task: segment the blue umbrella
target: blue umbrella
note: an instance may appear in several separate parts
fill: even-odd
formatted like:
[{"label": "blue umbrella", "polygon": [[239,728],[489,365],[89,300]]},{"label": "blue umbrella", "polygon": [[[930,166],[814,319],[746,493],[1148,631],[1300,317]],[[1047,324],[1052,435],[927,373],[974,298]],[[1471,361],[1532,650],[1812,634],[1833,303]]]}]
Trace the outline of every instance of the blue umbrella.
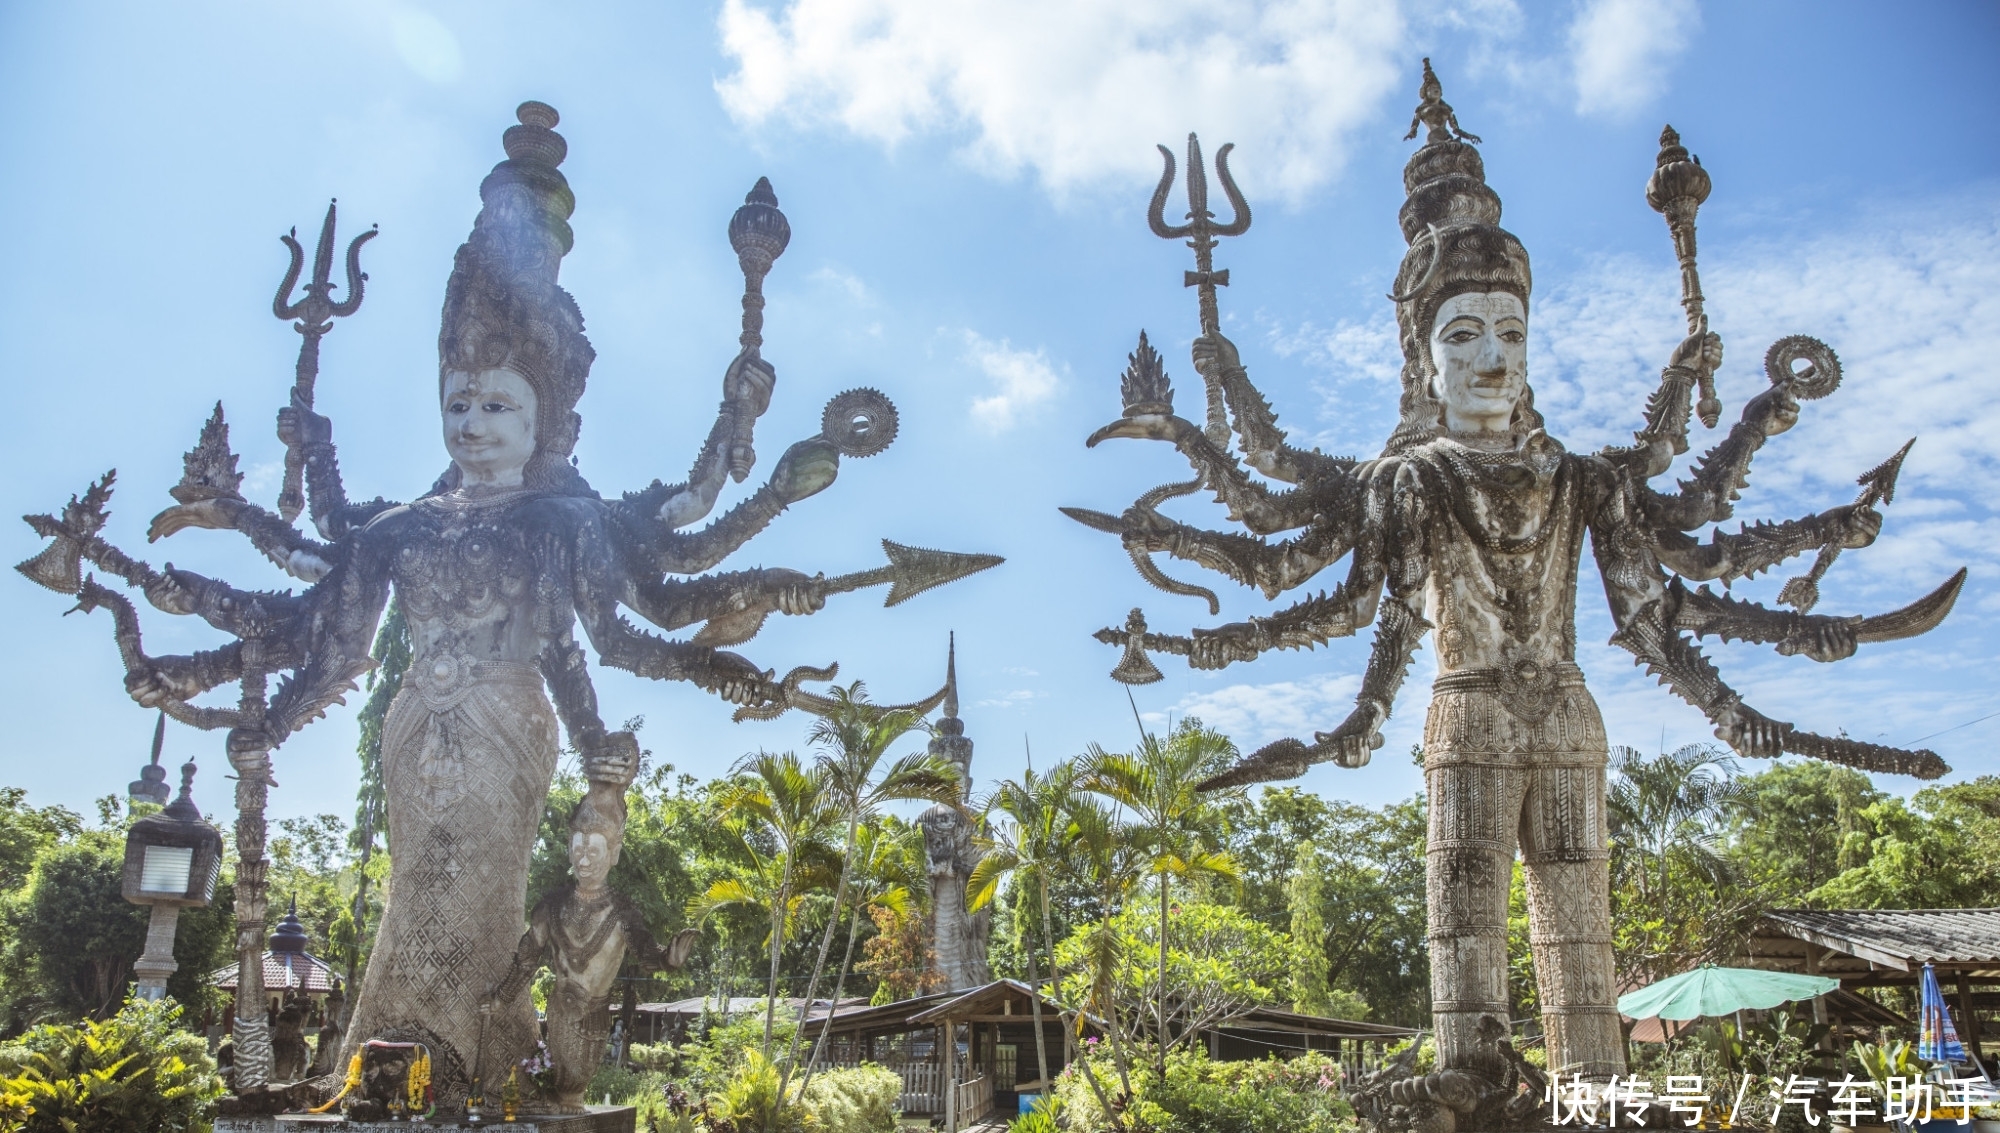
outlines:
[{"label": "blue umbrella", "polygon": [[1957,1035],[1932,963],[1926,962],[1920,979],[1921,1021],[1918,1057],[1935,1062],[1965,1062],[1967,1057],[1965,1049]]}]

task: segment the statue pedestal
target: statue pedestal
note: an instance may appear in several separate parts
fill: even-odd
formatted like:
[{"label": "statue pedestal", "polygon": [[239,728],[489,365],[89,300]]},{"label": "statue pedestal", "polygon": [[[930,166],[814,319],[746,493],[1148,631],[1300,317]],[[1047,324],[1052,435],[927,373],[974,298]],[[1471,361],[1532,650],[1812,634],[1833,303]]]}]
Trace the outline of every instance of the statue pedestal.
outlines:
[{"label": "statue pedestal", "polygon": [[510,1133],[636,1133],[636,1108],[624,1106],[592,1106],[582,1115],[522,1115],[512,1124],[490,1117],[473,1126],[460,1117],[421,1122],[399,1121],[350,1122],[338,1115],[285,1114],[274,1117],[218,1117],[214,1127],[215,1133],[412,1133],[423,1129],[494,1130]]}]

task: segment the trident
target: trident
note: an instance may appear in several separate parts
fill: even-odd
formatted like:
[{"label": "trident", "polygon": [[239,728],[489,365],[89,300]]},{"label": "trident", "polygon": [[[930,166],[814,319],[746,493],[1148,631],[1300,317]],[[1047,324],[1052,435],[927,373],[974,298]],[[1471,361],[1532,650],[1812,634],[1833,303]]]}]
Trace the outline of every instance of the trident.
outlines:
[{"label": "trident", "polygon": [[[359,254],[362,244],[380,233],[376,225],[350,242],[346,254],[346,297],[338,303],[330,298],[337,199],[330,202],[316,248],[312,276],[298,302],[287,301],[302,272],[304,252],[296,237],[296,227],[279,239],[290,249],[291,261],[273,302],[273,315],[282,320],[298,320],[293,327],[303,337],[290,398],[293,410],[311,411],[318,368],[320,338],[332,328],[332,318],[353,315],[361,303],[367,275],[360,271]],[[279,513],[287,523],[294,520],[303,508],[304,430],[302,426],[287,443],[282,486],[278,502]]]},{"label": "trident", "polygon": [[[1174,155],[1165,145],[1157,146],[1164,159],[1164,171],[1149,206],[1148,223],[1154,235],[1167,239],[1187,239],[1187,245],[1195,251],[1196,270],[1184,272],[1184,286],[1197,287],[1202,334],[1212,339],[1220,336],[1216,287],[1229,284],[1229,270],[1213,268],[1213,253],[1218,237],[1242,235],[1251,224],[1251,212],[1228,170],[1227,157],[1234,143],[1224,144],[1215,155],[1216,172],[1235,215],[1228,224],[1217,224],[1208,207],[1208,186],[1197,136],[1188,134],[1188,165],[1186,179],[1189,208],[1186,225],[1168,226],[1163,212],[1176,170]],[[1208,402],[1205,435],[1220,448],[1227,445],[1229,432],[1219,373],[1204,372]]]}]

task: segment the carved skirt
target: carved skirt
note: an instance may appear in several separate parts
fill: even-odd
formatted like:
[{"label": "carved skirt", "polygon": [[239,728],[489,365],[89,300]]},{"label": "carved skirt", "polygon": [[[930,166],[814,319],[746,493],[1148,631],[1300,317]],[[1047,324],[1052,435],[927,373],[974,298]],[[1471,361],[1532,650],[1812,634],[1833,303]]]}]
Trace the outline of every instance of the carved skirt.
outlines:
[{"label": "carved skirt", "polygon": [[536,1018],[526,990],[482,1020],[479,1005],[507,975],[524,923],[529,861],[558,757],[558,729],[537,668],[524,664],[427,657],[413,666],[385,721],[381,763],[388,809],[391,868],[386,905],[348,1039],[350,1046],[372,1038],[423,1042],[432,1049],[434,1084],[439,1101],[462,1099],[475,1073],[495,1095],[509,1065],[530,1053],[537,1035]]}]

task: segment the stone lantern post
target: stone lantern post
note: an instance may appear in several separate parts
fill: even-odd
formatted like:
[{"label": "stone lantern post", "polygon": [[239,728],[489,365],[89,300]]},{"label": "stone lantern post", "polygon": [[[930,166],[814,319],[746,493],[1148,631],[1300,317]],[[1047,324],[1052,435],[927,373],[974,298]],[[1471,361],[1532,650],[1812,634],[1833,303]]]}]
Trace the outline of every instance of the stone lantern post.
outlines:
[{"label": "stone lantern post", "polygon": [[[160,811],[136,821],[128,832],[121,888],[126,900],[152,907],[144,952],[135,966],[139,998],[153,1000],[164,998],[167,980],[178,968],[172,954],[180,908],[205,906],[211,902],[220,866],[222,843],[220,832],[204,820],[190,793],[197,766],[191,761],[182,766],[180,794]],[[159,762],[165,719],[163,715],[155,735],[152,760],[131,787],[133,801],[163,802],[167,792]]]}]

